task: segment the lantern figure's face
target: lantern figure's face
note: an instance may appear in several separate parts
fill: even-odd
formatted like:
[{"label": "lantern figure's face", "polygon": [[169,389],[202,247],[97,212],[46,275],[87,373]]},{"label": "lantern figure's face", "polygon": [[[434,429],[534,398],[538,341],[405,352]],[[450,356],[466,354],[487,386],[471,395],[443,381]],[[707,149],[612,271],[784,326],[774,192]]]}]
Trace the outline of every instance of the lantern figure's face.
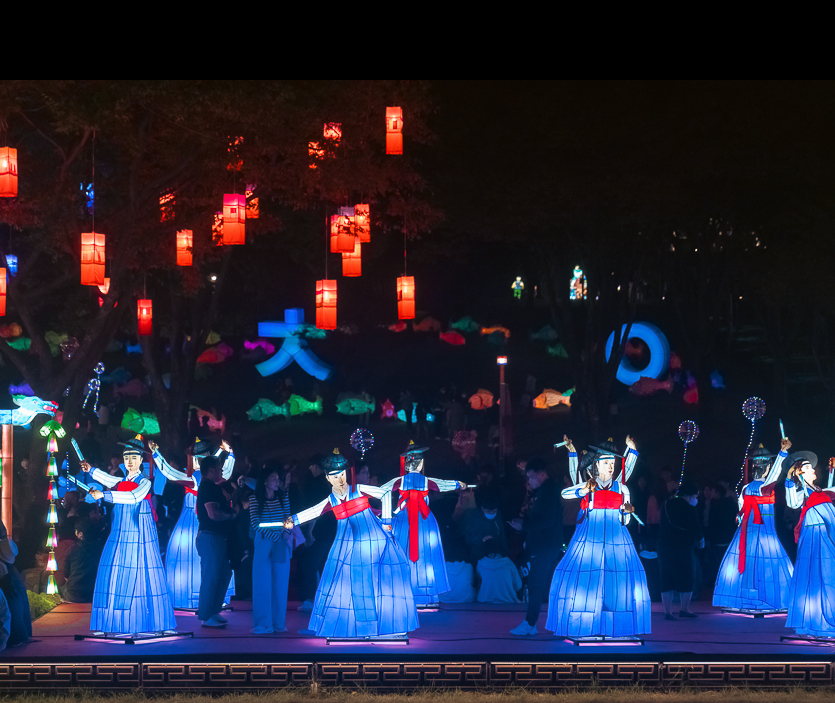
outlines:
[{"label": "lantern figure's face", "polygon": [[420,456],[411,456],[406,458],[405,471],[412,473],[422,473],[424,466],[424,459]]},{"label": "lantern figure's face", "polygon": [[607,484],[613,479],[614,473],[614,458],[610,457],[596,461],[597,467],[597,471],[598,481],[603,484]]},{"label": "lantern figure's face", "polygon": [[800,470],[802,474],[803,478],[808,485],[813,485],[816,478],[816,471],[809,462],[804,462]]},{"label": "lantern figure's face", "polygon": [[135,454],[123,454],[123,460],[129,477],[130,476],[140,472],[142,464],[142,459],[141,455]]},{"label": "lantern figure's face", "polygon": [[342,472],[331,474],[327,474],[327,480],[332,485],[334,494],[341,495],[347,492],[347,476],[346,471],[340,471]]}]

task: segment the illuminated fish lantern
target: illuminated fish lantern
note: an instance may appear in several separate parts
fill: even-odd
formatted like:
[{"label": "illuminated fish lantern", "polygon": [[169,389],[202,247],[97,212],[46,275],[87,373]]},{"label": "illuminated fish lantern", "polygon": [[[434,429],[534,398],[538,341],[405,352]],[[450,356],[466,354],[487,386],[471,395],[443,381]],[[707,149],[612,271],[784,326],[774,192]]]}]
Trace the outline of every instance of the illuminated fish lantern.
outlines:
[{"label": "illuminated fish lantern", "polygon": [[57,356],[61,348],[61,344],[67,341],[69,335],[55,332],[56,331],[49,330],[43,335],[50,349],[51,356]]},{"label": "illuminated fish lantern", "polygon": [[452,330],[440,333],[440,339],[445,342],[452,345],[463,345],[466,343],[466,339],[457,331]]},{"label": "illuminated fish lantern", "polygon": [[477,433],[474,429],[470,431],[459,431],[454,437],[452,441],[452,447],[460,455],[463,460],[476,456],[476,443]]},{"label": "illuminated fish lantern", "polygon": [[710,374],[711,384],[712,387],[718,389],[725,389],[724,380],[722,376],[717,369]]},{"label": "illuminated fish lantern", "polygon": [[485,409],[493,406],[494,402],[494,397],[492,393],[485,389],[479,389],[476,393],[469,398],[469,403],[472,409],[477,410]]},{"label": "illuminated fish lantern", "polygon": [[13,323],[9,324],[0,326],[0,337],[7,338],[5,339],[18,337],[22,334],[22,330],[21,326],[17,323]]},{"label": "illuminated fish lantern", "polygon": [[467,333],[474,332],[479,332],[481,329],[481,325],[469,316],[461,317],[458,321],[450,323],[450,328],[458,331]]},{"label": "illuminated fish lantern", "polygon": [[125,412],[122,419],[121,427],[144,435],[153,435],[160,434],[161,430],[156,414],[140,412],[132,408],[128,408]]},{"label": "illuminated fish lantern", "polygon": [[684,402],[688,404],[698,404],[699,398],[698,388],[696,379],[687,371],[687,384],[688,388],[684,391],[683,398]]},{"label": "illuminated fish lantern", "polygon": [[244,342],[244,346],[246,350],[256,350],[260,348],[264,350],[266,354],[270,355],[275,353],[275,346],[269,342],[265,340],[260,339],[253,342],[247,341]]},{"label": "illuminated fish lantern", "polygon": [[268,399],[260,398],[254,406],[247,411],[247,415],[250,421],[263,421],[270,417],[283,415],[289,419],[289,407],[285,404],[280,406]]},{"label": "illuminated fish lantern", "polygon": [[565,347],[562,343],[558,343],[554,345],[549,345],[546,349],[549,355],[559,358],[568,358],[568,354]]},{"label": "illuminated fish lantern", "polygon": [[[311,324],[304,324],[300,331],[299,336],[306,339],[323,339],[327,338],[328,331],[324,329],[320,329]],[[340,331],[343,331],[340,326]],[[347,328],[350,326],[344,326]]]},{"label": "illuminated fish lantern", "polygon": [[318,396],[315,401],[310,401],[298,395],[294,394],[289,397],[287,402],[291,415],[295,415],[314,412],[319,415],[323,413],[322,398]]},{"label": "illuminated fish lantern", "polygon": [[233,350],[226,344],[222,342],[214,346],[207,349],[197,358],[197,363],[216,364],[222,363],[227,359],[233,355]]},{"label": "illuminated fish lantern", "polygon": [[414,323],[412,328],[416,331],[426,332],[433,331],[440,331],[441,327],[441,323],[437,320],[431,317],[426,317],[418,323]]},{"label": "illuminated fish lantern", "polygon": [[35,394],[28,383],[23,384],[18,386],[14,385],[9,385],[9,394],[13,396],[17,395],[26,396],[32,396]]},{"label": "illuminated fish lantern", "polygon": [[406,330],[408,326],[406,322],[401,321],[391,325],[387,328],[391,331],[397,332],[401,332]]},{"label": "illuminated fish lantern", "polygon": [[129,343],[125,345],[126,353],[129,354],[142,354],[142,349],[140,344],[138,343],[134,345]]},{"label": "illuminated fish lantern", "polygon": [[388,399],[383,403],[381,405],[381,419],[391,419],[396,417],[396,410],[394,404]]},{"label": "illuminated fish lantern", "polygon": [[221,434],[225,433],[226,423],[226,419],[224,414],[219,418],[214,414],[191,404],[190,409],[196,410],[199,421],[202,423],[204,417],[207,417],[209,428],[213,430],[220,430]]},{"label": "illuminated fish lantern", "polygon": [[490,327],[481,327],[481,335],[491,335],[499,333],[505,337],[505,338],[509,338],[511,335],[510,331],[506,328],[502,326],[494,326]]},{"label": "illuminated fish lantern", "polygon": [[539,409],[545,409],[556,406],[561,404],[571,406],[570,396],[574,393],[574,387],[563,393],[558,392],[553,389],[546,389],[534,399],[533,404],[534,408]]},{"label": "illuminated fish lantern", "polygon": [[27,337],[19,337],[8,342],[9,346],[19,351],[28,351],[31,347],[31,339]]},{"label": "illuminated fish lantern", "polygon": [[355,395],[342,393],[338,396],[336,406],[338,412],[345,415],[361,415],[375,410],[375,403],[373,399],[357,394]]},{"label": "illuminated fish lantern", "polygon": [[648,396],[665,389],[668,393],[672,393],[673,387],[673,380],[670,378],[663,382],[656,379],[642,376],[640,379],[629,387],[629,391],[635,395],[642,397]]}]

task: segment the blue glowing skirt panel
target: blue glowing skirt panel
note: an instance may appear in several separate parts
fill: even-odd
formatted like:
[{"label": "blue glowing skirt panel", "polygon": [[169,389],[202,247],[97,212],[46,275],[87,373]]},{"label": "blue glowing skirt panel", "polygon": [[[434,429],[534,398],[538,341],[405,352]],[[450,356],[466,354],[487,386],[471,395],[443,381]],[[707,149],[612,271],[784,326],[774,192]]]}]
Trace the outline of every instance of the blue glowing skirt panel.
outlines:
[{"label": "blue glowing skirt panel", "polygon": [[786,626],[795,629],[798,634],[825,637],[835,637],[835,540],[835,506],[829,502],[809,508],[805,515],[798,545],[798,551],[788,595],[788,610]]},{"label": "blue glowing skirt panel", "polygon": [[[755,524],[753,515],[748,516],[746,543],[745,571],[739,574],[739,557],[742,526],[739,526],[724,556],[718,573],[713,596],[713,605],[718,607],[753,610],[774,610],[786,607],[787,600],[793,569],[791,562],[776,533],[773,504],[759,505],[763,524]],[[744,493],[751,495],[760,495],[761,481],[745,487]]]},{"label": "blue glowing skirt panel", "polygon": [[[309,627],[320,637],[370,637],[410,632],[418,627],[417,613],[412,592],[408,559],[389,532],[384,531],[378,519],[368,508],[337,522],[337,534],[323,571],[316,594]],[[360,493],[355,491],[350,494],[351,499],[359,497]]]},{"label": "blue glowing skirt panel", "polygon": [[[187,492],[180,516],[170,536],[166,553],[165,564],[167,585],[174,608],[198,609],[201,574],[200,558],[194,542],[198,531],[198,522],[195,510],[196,496]],[[233,574],[224,600],[228,603],[235,592]]]},{"label": "blue glowing skirt panel", "polygon": [[621,524],[620,511],[616,509],[592,509],[586,511],[586,517],[577,527],[564,556],[557,566],[551,584],[548,613],[545,627],[559,636],[585,637],[590,636],[625,637],[651,632],[651,604],[645,573],[627,528]]},{"label": "blue glowing skirt panel", "polygon": [[156,528],[149,501],[142,500],[137,504],[114,504],[111,530],[100,560],[95,586],[91,616],[91,630],[125,634],[176,629],[176,623],[165,579],[165,573],[160,554]]},{"label": "blue glowing skirt panel", "polygon": [[[409,525],[407,511],[405,507],[392,518],[392,533],[407,558],[410,569],[412,589],[417,605],[438,603],[440,594],[451,590],[448,579],[442,543],[437,520],[431,512],[426,518],[418,515],[418,532],[419,558],[417,562],[409,560]],[[426,479],[422,474],[408,473],[403,478],[403,490],[426,490]]]}]

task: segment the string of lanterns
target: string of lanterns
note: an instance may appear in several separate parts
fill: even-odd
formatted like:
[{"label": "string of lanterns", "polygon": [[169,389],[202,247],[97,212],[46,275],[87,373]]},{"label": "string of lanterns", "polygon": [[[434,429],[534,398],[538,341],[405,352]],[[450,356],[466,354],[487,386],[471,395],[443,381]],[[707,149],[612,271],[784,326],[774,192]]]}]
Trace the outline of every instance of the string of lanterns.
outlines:
[{"label": "string of lanterns", "polygon": [[44,424],[39,431],[40,435],[48,438],[47,450],[48,456],[47,476],[49,480],[48,496],[49,508],[47,519],[49,531],[45,547],[50,550],[46,568],[48,575],[47,594],[56,594],[58,590],[54,575],[57,570],[57,565],[54,551],[58,543],[55,527],[58,521],[55,501],[58,499],[58,486],[57,482],[58,472],[55,454],[58,450],[57,437],[64,437],[66,433],[62,426],[55,420],[50,420]]}]

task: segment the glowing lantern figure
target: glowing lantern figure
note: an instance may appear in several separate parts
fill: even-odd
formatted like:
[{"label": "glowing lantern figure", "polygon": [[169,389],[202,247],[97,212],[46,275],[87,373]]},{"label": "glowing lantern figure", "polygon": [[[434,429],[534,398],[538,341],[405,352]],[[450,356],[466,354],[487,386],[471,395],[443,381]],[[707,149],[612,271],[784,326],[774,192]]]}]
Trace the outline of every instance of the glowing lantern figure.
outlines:
[{"label": "glowing lantern figure", "polygon": [[182,230],[177,232],[176,237],[177,261],[177,266],[192,266],[192,262],[193,230]]},{"label": "glowing lantern figure", "polygon": [[350,253],[342,253],[343,276],[348,277],[357,277],[361,276],[361,244],[359,238],[354,238],[355,246],[354,251]]},{"label": "glowing lantern figure", "polygon": [[6,255],[6,262],[9,273],[13,278],[16,274],[18,269],[18,257],[15,255]]},{"label": "glowing lantern figure", "polygon": [[360,242],[366,243],[370,242],[370,208],[368,204],[357,204],[354,209],[355,215],[355,223],[356,233]]},{"label": "glowing lantern figure", "polygon": [[4,268],[0,268],[0,316],[5,316],[6,312],[6,303],[7,281],[7,270]]},{"label": "glowing lantern figure", "polygon": [[7,197],[12,198],[17,197],[18,185],[17,149],[4,147],[0,149],[0,197]]},{"label": "glowing lantern figure", "polygon": [[337,317],[336,312],[337,299],[336,280],[325,279],[316,282],[316,327],[319,329],[336,329],[336,321]]},{"label": "glowing lantern figure", "polygon": [[415,319],[415,285],[413,276],[403,276],[397,278],[397,287],[398,315],[399,319]]},{"label": "glowing lantern figure", "polygon": [[104,284],[105,262],[105,234],[92,232],[81,234],[81,285],[99,286]]},{"label": "glowing lantern figure", "polygon": [[583,270],[578,266],[574,266],[573,275],[570,285],[570,299],[575,300],[585,300],[587,295],[587,288]]},{"label": "glowing lantern figure", "polygon": [[164,223],[173,219],[174,217],[174,213],[175,197],[173,192],[168,192],[160,195],[160,221]]},{"label": "glowing lantern figure", "polygon": [[402,124],[402,109],[399,107],[386,107],[386,153],[390,155],[402,155],[403,151]]},{"label": "glowing lantern figure", "polygon": [[354,253],[356,238],[353,231],[353,218],[342,214],[331,216],[331,226],[330,247],[331,253]]},{"label": "glowing lantern figure", "polygon": [[524,283],[518,275],[514,281],[511,286],[513,293],[515,299],[521,299],[524,288]]},{"label": "glowing lantern figure", "polygon": [[137,302],[137,323],[138,334],[141,336],[150,336],[152,333],[152,301],[149,299],[139,299]]},{"label": "glowing lantern figure", "polygon": [[223,245],[245,245],[245,233],[246,203],[244,195],[234,194],[224,194],[223,215],[223,224],[222,239]]}]

